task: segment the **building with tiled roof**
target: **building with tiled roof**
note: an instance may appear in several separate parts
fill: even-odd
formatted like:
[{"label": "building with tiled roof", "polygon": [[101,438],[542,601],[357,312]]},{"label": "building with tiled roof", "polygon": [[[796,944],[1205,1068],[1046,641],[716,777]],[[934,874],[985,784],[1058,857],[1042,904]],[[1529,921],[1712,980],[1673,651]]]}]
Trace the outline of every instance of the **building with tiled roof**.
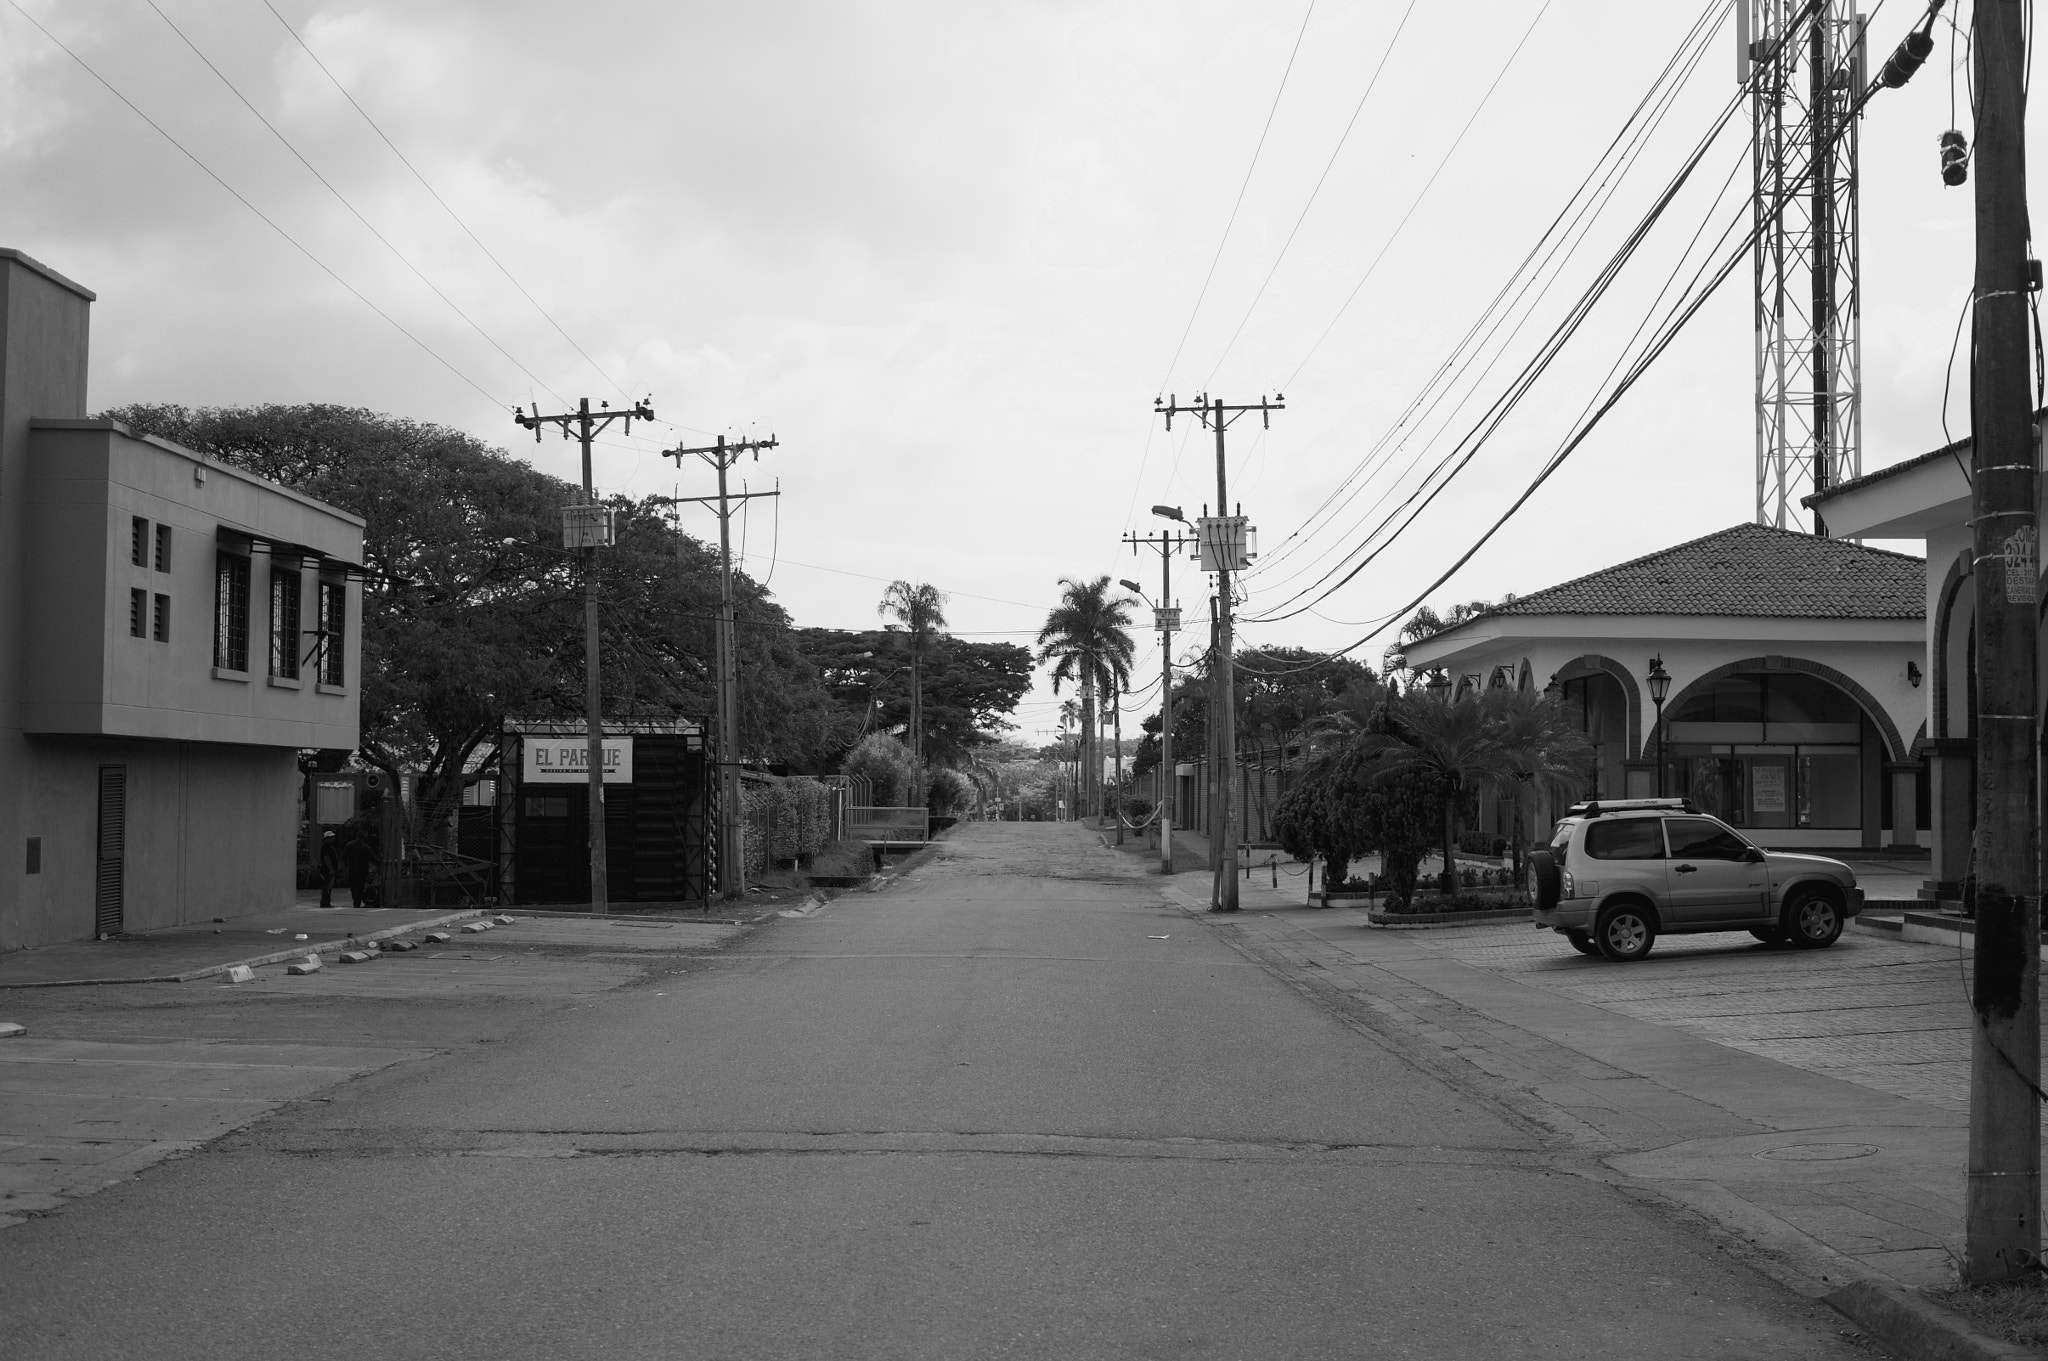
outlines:
[{"label": "building with tiled roof", "polygon": [[[1448,679],[1456,697],[1487,686],[1549,691],[1574,707],[1597,749],[1592,794],[1608,797],[1689,795],[1764,845],[1847,848],[1918,842],[1924,825],[1925,777],[1912,751],[1924,714],[1926,570],[1922,559],[1841,540],[1744,523],[1558,584],[1520,595],[1405,648],[1406,665]],[[1651,680],[1654,670],[1669,688],[1660,714]]]}]

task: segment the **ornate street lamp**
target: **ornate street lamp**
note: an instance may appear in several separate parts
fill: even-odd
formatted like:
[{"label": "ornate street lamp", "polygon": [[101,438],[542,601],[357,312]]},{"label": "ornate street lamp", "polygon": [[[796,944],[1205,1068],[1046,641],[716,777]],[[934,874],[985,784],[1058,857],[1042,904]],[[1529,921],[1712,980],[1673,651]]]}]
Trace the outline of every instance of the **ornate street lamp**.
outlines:
[{"label": "ornate street lamp", "polygon": [[1657,795],[1664,798],[1666,791],[1666,739],[1663,715],[1672,677],[1665,671],[1660,655],[1650,659],[1647,679],[1652,700],[1656,707],[1657,745]]},{"label": "ornate street lamp", "polygon": [[1447,702],[1451,688],[1451,682],[1447,674],[1441,667],[1431,673],[1430,679],[1426,683],[1425,688],[1438,702]]}]

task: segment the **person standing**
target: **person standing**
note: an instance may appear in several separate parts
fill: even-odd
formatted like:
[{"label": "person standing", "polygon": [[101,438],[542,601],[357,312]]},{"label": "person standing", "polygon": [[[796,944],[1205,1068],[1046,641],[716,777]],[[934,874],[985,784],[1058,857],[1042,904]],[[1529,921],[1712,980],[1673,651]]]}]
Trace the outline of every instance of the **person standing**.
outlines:
[{"label": "person standing", "polygon": [[361,908],[371,905],[368,901],[369,885],[375,865],[376,856],[365,832],[358,829],[343,851],[352,907]]},{"label": "person standing", "polygon": [[324,909],[333,907],[332,895],[336,882],[342,871],[342,852],[338,838],[331,828],[322,833],[317,862],[317,870],[321,891],[319,906]]}]

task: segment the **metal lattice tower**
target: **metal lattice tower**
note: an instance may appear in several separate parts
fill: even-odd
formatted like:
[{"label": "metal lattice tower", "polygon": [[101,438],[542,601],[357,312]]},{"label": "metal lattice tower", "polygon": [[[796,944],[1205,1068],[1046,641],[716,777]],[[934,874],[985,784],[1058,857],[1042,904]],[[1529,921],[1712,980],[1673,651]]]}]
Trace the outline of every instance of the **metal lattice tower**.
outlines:
[{"label": "metal lattice tower", "polygon": [[1848,111],[1864,84],[1864,21],[1847,0],[1737,0],[1739,73],[1751,89],[1755,282],[1756,522],[1826,534],[1824,523],[1799,503],[1803,497],[1861,474],[1860,316],[1857,127]]}]

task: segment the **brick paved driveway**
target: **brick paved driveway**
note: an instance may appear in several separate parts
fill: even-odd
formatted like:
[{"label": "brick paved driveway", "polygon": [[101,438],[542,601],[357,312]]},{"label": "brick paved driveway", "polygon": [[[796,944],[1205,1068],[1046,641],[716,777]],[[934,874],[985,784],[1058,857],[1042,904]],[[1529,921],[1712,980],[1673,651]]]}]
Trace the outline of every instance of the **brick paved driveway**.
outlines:
[{"label": "brick paved driveway", "polygon": [[1628,966],[1578,955],[1554,934],[1515,924],[1402,932],[1406,940],[1449,958],[1640,1020],[1678,1028],[1710,1041],[1952,1111],[1967,1111],[1969,1071],[1968,955],[1957,948],[1909,942],[1851,931],[1829,950],[1807,951],[1765,947],[1737,934],[1661,938],[1649,958]]}]

